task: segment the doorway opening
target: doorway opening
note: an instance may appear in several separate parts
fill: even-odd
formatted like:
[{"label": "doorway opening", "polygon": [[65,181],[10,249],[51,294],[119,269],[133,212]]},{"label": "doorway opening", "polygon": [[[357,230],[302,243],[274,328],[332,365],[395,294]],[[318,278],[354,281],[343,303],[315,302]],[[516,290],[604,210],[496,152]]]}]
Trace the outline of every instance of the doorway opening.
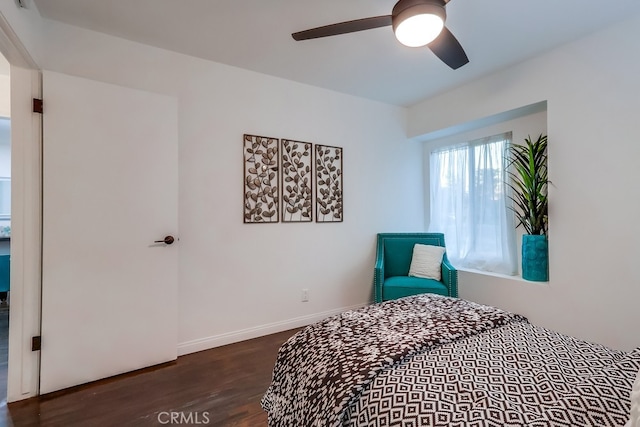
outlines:
[{"label": "doorway opening", "polygon": [[4,56],[0,55],[0,406],[5,406],[7,401],[8,358],[10,294],[11,211],[11,148],[10,115],[10,66]]}]

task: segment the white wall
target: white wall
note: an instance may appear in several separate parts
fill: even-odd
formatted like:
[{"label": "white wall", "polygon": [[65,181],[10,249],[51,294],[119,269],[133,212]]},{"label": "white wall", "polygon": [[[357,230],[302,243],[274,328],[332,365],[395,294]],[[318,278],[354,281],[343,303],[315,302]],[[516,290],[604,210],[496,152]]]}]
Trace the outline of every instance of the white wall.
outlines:
[{"label": "white wall", "polygon": [[[338,310],[364,304],[371,300],[375,234],[384,231],[414,231],[424,229],[422,185],[421,145],[406,139],[406,110],[158,49],[48,21],[42,21],[47,49],[41,66],[46,69],[177,96],[179,101],[180,206],[179,211],[180,263],[179,301],[166,301],[179,304],[179,330],[180,354],[305,324]],[[344,222],[332,224],[243,224],[242,200],[242,133],[285,138],[344,147]],[[309,288],[310,302],[300,302],[302,288]]]},{"label": "white wall", "polygon": [[526,314],[532,322],[592,341],[627,350],[640,346],[640,337],[636,330],[640,317],[637,305],[640,298],[640,271],[637,267],[640,251],[636,241],[640,234],[640,200],[637,189],[640,152],[638,118],[640,110],[640,57],[631,53],[637,51],[637,41],[640,37],[639,16],[520,64],[424,102],[410,109],[408,126],[410,137],[421,135],[544,100],[548,100],[549,176],[554,184],[550,190],[549,224],[550,280],[548,284],[530,283],[460,272],[460,296]]}]

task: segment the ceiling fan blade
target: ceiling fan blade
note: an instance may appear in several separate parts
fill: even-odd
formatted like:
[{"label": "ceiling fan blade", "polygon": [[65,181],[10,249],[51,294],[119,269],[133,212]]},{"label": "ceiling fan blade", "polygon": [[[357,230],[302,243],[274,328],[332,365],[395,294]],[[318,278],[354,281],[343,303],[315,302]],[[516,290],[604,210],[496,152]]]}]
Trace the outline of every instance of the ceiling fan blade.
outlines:
[{"label": "ceiling fan blade", "polygon": [[468,63],[469,60],[464,50],[459,42],[451,32],[446,28],[445,26],[439,36],[432,42],[428,46],[431,51],[446,64],[450,67],[455,70]]},{"label": "ceiling fan blade", "polygon": [[292,37],[297,41],[312,39],[336,35],[350,33],[392,25],[392,15],[384,15],[386,16],[381,16],[366,18],[333,24],[298,32],[292,34]]}]

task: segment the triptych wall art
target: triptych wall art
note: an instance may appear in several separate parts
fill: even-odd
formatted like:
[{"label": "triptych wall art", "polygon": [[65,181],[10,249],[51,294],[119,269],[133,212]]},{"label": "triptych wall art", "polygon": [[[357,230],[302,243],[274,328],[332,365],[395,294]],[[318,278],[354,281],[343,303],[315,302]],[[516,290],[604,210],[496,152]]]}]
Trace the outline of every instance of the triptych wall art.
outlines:
[{"label": "triptych wall art", "polygon": [[343,222],[343,148],[290,140],[245,134],[243,139],[244,177],[244,223],[307,222],[312,222],[314,218],[314,197],[315,199],[315,221],[319,223]]}]

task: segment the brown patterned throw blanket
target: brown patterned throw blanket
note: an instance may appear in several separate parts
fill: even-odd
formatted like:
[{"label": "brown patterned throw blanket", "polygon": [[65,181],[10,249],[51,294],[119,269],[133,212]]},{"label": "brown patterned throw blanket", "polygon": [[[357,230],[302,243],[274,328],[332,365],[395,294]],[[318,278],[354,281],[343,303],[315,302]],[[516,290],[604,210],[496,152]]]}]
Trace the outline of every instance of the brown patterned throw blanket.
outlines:
[{"label": "brown patterned throw blanket", "polygon": [[474,335],[512,322],[527,321],[523,317],[494,308],[459,299],[429,294],[424,294],[368,306],[358,310],[344,312],[307,327],[288,340],[279,350],[271,384],[262,400],[262,406],[268,413],[269,425],[273,427],[330,426],[341,426],[347,409],[367,386],[379,373],[413,355],[465,337]]}]

